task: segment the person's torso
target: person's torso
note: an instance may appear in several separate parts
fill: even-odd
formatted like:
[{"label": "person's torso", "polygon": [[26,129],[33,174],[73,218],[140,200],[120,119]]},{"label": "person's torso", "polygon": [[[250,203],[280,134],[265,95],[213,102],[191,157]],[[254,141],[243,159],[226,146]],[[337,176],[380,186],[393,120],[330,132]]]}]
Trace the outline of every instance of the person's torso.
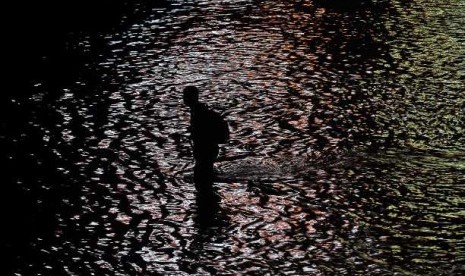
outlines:
[{"label": "person's torso", "polygon": [[209,109],[206,105],[200,103],[192,113],[191,122],[192,139],[195,144],[207,146],[210,145],[218,145],[218,142],[216,140],[217,132],[220,131],[215,123],[215,121],[219,120],[220,115],[214,111]]}]

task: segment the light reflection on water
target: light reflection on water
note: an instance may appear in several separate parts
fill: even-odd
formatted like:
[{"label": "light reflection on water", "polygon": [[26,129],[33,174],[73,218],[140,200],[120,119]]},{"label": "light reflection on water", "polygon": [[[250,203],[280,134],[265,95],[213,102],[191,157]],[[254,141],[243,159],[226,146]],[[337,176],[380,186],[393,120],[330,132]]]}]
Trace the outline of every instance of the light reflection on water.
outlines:
[{"label": "light reflection on water", "polygon": [[[464,198],[465,194],[464,85],[465,70],[463,26],[465,7],[460,1],[417,1],[375,1],[347,11],[329,8],[306,1],[173,1],[170,8],[153,11],[153,17],[105,38],[104,61],[94,68],[97,75],[102,71],[102,86],[92,86],[84,80],[68,88],[58,100],[50,103],[47,111],[55,114],[57,125],[39,123],[46,144],[64,164],[60,171],[80,188],[81,196],[74,204],[81,209],[74,214],[57,214],[59,225],[52,241],[34,243],[41,263],[18,269],[19,273],[55,271],[70,274],[128,275],[154,273],[214,274],[269,273],[328,275],[365,273],[374,275],[458,273],[464,269]],[[203,88],[202,100],[226,114],[232,129],[231,141],[221,154],[218,165],[221,181],[216,184],[222,199],[218,215],[207,226],[198,220],[194,187],[191,182],[192,158],[187,134],[188,112],[181,104],[180,89],[193,84]],[[32,102],[43,106],[43,98],[37,96]]]}]

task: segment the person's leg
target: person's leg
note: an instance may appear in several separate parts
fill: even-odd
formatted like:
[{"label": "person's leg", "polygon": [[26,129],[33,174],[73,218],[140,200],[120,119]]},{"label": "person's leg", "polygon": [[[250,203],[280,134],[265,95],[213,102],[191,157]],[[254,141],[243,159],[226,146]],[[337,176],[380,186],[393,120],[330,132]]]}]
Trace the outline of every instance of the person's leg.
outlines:
[{"label": "person's leg", "polygon": [[194,153],[196,164],[194,170],[194,177],[201,181],[205,181],[209,183],[213,184],[214,176],[214,163],[219,153],[219,147],[216,145],[209,145],[207,146],[203,145],[203,147],[198,147]]},{"label": "person's leg", "polygon": [[197,160],[194,169],[194,178],[195,186],[198,192],[203,193],[205,193],[211,190],[212,190],[213,182],[213,176],[212,174],[213,166],[210,165],[210,162],[203,160]]},{"label": "person's leg", "polygon": [[219,202],[220,199],[217,193],[216,194],[213,187],[214,177],[214,162],[218,154],[218,147],[213,147],[204,147],[201,151],[197,151],[195,156],[196,161],[194,169],[194,177],[195,187],[197,191],[197,196],[199,204],[205,206],[210,206],[214,202]]}]

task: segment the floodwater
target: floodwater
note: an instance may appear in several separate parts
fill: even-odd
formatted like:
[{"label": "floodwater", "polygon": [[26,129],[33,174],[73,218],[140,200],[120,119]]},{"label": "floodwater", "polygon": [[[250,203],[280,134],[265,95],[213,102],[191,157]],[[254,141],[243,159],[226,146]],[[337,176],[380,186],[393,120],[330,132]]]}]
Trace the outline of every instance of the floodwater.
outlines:
[{"label": "floodwater", "polygon": [[[17,181],[22,190],[39,194],[38,206],[45,206],[48,199],[39,197],[52,189],[56,201],[50,234],[39,233],[30,240],[27,253],[17,252],[14,275],[235,275],[239,274],[270,275],[459,275],[465,271],[465,2],[460,0],[369,1],[358,5],[340,7],[320,1],[253,1],[173,0],[166,6],[154,9],[149,16],[122,30],[116,30],[97,39],[81,34],[70,38],[69,45],[84,56],[95,57],[86,61],[72,83],[54,93],[38,78],[31,97],[16,104],[29,110],[28,127],[21,136],[34,136],[42,150],[33,153],[31,158],[49,165],[55,173],[31,181],[26,171]],[[225,115],[231,126],[231,141],[223,146],[216,166],[219,174],[215,184],[221,200],[214,215],[206,217],[197,210],[196,192],[192,181],[193,159],[187,131],[190,113],[182,104],[180,92],[185,85],[195,85],[202,89],[201,100]]]}]

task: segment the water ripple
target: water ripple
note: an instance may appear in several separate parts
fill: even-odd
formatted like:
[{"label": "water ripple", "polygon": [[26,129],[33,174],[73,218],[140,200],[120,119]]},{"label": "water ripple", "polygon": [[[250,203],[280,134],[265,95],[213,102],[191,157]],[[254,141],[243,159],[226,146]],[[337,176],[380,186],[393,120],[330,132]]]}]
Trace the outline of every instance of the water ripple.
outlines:
[{"label": "water ripple", "polygon": [[[29,104],[36,107],[37,118],[31,121],[39,127],[45,145],[63,166],[59,170],[63,177],[73,182],[81,196],[74,201],[77,211],[58,214],[54,237],[47,240],[37,239],[32,246],[36,252],[30,266],[19,268],[17,274],[120,275],[174,274],[223,274],[351,275],[365,273],[370,275],[415,274],[459,275],[465,260],[465,205],[464,80],[465,72],[463,29],[465,6],[458,1],[365,1],[352,7],[337,7],[322,1],[176,1],[166,8],[153,10],[152,16],[123,31],[105,36],[102,61],[89,69],[102,78],[98,86],[83,79],[65,89],[59,99],[49,102],[38,96],[31,97]],[[231,141],[222,149],[217,167],[219,175],[216,185],[222,198],[218,213],[206,227],[198,212],[191,172],[193,160],[187,132],[189,114],[182,104],[180,92],[185,85],[197,85],[202,89],[201,99],[224,114],[231,125]],[[55,118],[50,123],[39,118]]]}]

